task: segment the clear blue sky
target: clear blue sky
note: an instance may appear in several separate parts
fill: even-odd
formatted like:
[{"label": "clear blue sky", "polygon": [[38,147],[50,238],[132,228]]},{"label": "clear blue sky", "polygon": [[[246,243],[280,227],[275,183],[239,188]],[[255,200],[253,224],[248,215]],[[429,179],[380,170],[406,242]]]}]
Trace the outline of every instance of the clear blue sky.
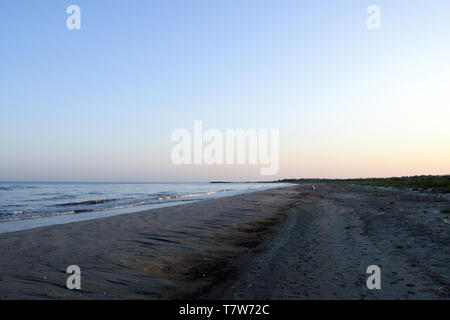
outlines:
[{"label": "clear blue sky", "polygon": [[[450,65],[450,2],[446,0],[421,1],[413,0],[345,0],[302,1],[298,0],[183,0],[36,1],[10,0],[0,2],[0,180],[127,181],[169,181],[231,179],[259,179],[259,168],[175,167],[170,160],[170,135],[175,128],[191,128],[194,120],[201,120],[209,128],[279,128],[281,132],[281,164],[279,177],[323,177],[382,176],[431,173],[450,173],[449,92]],[[66,28],[66,8],[73,3],[81,7],[83,29],[71,31]],[[366,8],[373,3],[382,9],[382,30],[372,31],[366,28]]]}]

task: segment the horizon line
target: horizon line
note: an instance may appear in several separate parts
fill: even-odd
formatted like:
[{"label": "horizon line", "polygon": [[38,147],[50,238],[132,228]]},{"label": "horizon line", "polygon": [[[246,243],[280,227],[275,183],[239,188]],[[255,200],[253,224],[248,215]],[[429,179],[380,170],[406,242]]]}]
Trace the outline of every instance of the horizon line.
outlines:
[{"label": "horizon line", "polygon": [[137,184],[158,184],[181,183],[269,183],[282,182],[288,180],[347,180],[370,179],[387,179],[400,178],[423,177],[446,177],[450,176],[450,173],[446,174],[425,174],[415,175],[395,176],[373,177],[367,177],[327,178],[307,177],[299,178],[282,178],[274,180],[256,180],[234,181],[219,180],[197,181],[65,181],[61,180],[49,181],[43,181],[37,180],[33,181],[19,180],[0,180],[0,183],[99,183],[110,183]]}]

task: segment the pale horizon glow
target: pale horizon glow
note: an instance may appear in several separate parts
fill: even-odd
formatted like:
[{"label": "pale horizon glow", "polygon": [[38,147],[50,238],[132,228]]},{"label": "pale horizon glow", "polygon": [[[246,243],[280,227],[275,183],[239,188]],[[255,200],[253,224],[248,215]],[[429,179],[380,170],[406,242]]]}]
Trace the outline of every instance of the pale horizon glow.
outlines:
[{"label": "pale horizon glow", "polygon": [[[416,0],[339,1],[329,0],[317,2],[293,0],[165,1],[65,1],[40,3],[19,0],[0,4],[0,62],[0,181],[151,182],[256,181],[290,178],[359,178],[450,174],[450,19],[450,2],[446,0],[428,2]],[[260,165],[174,165],[171,160],[171,133],[178,128],[192,129],[195,120],[201,120],[206,127],[221,129],[280,129],[280,161],[278,175],[260,176]],[[69,31],[65,26],[66,8],[73,3],[81,7],[83,29]],[[368,30],[366,8],[373,3],[381,7],[382,30]]]}]

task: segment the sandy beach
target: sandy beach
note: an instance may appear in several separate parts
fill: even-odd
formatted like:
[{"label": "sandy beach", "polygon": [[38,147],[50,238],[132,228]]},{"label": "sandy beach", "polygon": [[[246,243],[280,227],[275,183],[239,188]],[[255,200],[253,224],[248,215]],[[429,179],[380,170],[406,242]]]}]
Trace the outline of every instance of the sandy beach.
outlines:
[{"label": "sandy beach", "polygon": [[[370,187],[326,183],[316,185],[317,191],[311,191],[311,185],[302,185],[264,191],[101,219],[47,227],[0,235],[0,299],[292,299],[450,299],[450,219],[448,214],[442,212],[450,203],[448,196]],[[379,265],[382,273],[382,290],[368,290],[366,286],[366,268],[370,265]],[[68,275],[64,272],[69,265],[78,265],[81,269],[82,289],[70,291],[65,286]]]},{"label": "sandy beach", "polygon": [[[4,299],[38,298],[47,299],[92,299],[166,299],[188,297],[196,298],[198,294],[206,291],[218,281],[225,278],[229,272],[251,257],[248,253],[270,235],[269,227],[279,224],[290,207],[295,203],[296,189],[283,188],[225,198],[101,219],[47,227],[0,235],[0,297]],[[78,265],[81,269],[82,291],[71,291],[66,288],[66,268],[71,265]]]}]

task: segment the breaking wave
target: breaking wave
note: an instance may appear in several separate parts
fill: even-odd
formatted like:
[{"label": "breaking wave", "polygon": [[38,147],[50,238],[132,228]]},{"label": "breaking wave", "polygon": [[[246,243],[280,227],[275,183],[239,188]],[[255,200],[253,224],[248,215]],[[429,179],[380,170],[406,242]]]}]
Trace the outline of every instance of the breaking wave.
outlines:
[{"label": "breaking wave", "polygon": [[91,200],[79,202],[75,202],[60,204],[55,205],[57,206],[70,206],[89,205],[94,205],[101,204],[109,202],[115,201],[118,199],[101,199],[97,200]]}]

